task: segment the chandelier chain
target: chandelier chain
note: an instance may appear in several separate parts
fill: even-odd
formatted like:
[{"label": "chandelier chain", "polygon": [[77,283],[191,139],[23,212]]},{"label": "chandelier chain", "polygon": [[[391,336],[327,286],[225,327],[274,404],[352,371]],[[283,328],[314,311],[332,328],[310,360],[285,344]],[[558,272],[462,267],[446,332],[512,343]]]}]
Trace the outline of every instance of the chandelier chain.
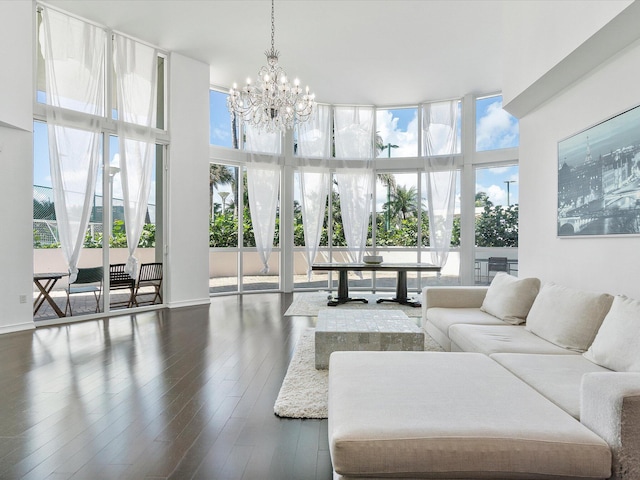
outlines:
[{"label": "chandelier chain", "polygon": [[274,0],[272,0],[271,15],[271,49],[272,55],[275,50],[274,44],[275,30],[275,25],[274,4]]},{"label": "chandelier chain", "polygon": [[250,125],[259,131],[274,132],[292,129],[295,123],[303,123],[308,121],[313,115],[315,111],[315,95],[309,92],[309,86],[303,91],[297,79],[291,85],[283,68],[277,64],[279,53],[275,48],[275,15],[274,0],[272,0],[271,13],[271,50],[265,52],[268,64],[259,70],[256,85],[248,78],[245,87],[239,88],[235,85],[230,89],[227,105],[233,120],[237,117],[240,121]]}]

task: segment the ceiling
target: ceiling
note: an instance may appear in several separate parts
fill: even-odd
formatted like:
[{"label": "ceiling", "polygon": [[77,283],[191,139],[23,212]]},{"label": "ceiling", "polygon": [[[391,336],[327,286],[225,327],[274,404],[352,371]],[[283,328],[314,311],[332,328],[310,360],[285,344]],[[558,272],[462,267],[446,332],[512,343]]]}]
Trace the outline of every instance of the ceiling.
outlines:
[{"label": "ceiling", "polygon": [[[280,51],[280,64],[291,79],[298,77],[303,85],[309,85],[319,102],[342,104],[370,104],[380,106],[393,106],[459,97],[469,93],[478,94],[493,93],[502,91],[502,0],[277,0],[275,4],[275,48]],[[270,25],[271,3],[267,0],[48,0],[49,4],[150,43],[209,64],[211,85],[227,89],[234,83],[243,84],[247,77],[255,78],[260,67],[266,62],[264,51],[270,48]]]}]

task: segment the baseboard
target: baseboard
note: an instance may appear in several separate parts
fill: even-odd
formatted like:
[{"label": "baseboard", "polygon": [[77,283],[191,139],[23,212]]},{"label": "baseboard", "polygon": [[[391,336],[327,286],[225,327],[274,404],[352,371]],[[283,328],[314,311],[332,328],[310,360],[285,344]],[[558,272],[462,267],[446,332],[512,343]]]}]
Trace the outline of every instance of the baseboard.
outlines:
[{"label": "baseboard", "polygon": [[8,325],[0,327],[0,335],[3,334],[19,332],[19,331],[34,330],[36,325],[32,322],[30,323],[24,323],[20,324]]},{"label": "baseboard", "polygon": [[201,299],[195,299],[183,301],[166,303],[166,307],[170,309],[185,307],[196,306],[206,305],[211,303],[211,299],[208,297]]}]

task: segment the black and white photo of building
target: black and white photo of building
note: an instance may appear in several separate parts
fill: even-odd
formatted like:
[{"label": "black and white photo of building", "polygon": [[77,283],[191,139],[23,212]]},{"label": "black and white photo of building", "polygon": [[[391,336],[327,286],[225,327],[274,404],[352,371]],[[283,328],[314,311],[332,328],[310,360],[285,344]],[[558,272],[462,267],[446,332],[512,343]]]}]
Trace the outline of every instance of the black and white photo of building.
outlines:
[{"label": "black and white photo of building", "polygon": [[640,107],[636,107],[608,120],[559,142],[558,147],[558,236],[579,236],[625,234],[640,234]]}]

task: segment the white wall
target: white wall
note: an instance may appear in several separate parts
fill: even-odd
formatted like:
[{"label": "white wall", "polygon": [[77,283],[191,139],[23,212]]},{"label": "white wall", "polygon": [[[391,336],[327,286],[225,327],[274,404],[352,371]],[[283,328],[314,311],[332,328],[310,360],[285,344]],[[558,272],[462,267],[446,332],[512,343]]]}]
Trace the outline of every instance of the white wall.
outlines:
[{"label": "white wall", "polygon": [[167,257],[168,273],[165,298],[170,307],[209,303],[208,280],[208,263],[209,243],[208,232],[209,118],[209,65],[172,53],[170,60],[169,80],[170,94],[169,105],[171,142],[169,152],[168,188],[169,192],[166,207],[168,216],[167,235],[168,253]]},{"label": "white wall", "polygon": [[33,91],[31,87],[33,80],[32,74],[33,42],[32,28],[33,16],[33,5],[31,1],[9,0],[0,2],[0,59],[2,59],[2,73],[0,77],[0,124],[11,126],[31,132],[33,123],[32,107]]},{"label": "white wall", "polygon": [[550,2],[528,1],[504,2],[503,11],[504,44],[503,95],[505,108],[519,118],[548,100],[558,91],[566,87],[608,59],[621,49],[640,38],[640,31],[637,27],[640,10],[640,3],[629,0],[595,0],[587,2],[580,2],[573,0],[556,0]]},{"label": "white wall", "polygon": [[0,333],[4,333],[33,327],[33,301],[32,218],[33,207],[32,170],[33,163],[32,142],[32,133],[0,126]]},{"label": "white wall", "polygon": [[552,281],[569,286],[615,294],[623,294],[640,299],[640,236],[597,238],[561,238],[556,237],[557,177],[557,142],[590,126],[640,103],[640,42],[636,42],[609,61],[520,120],[520,233],[519,254],[520,276],[536,276],[545,281]]},{"label": "white wall", "polygon": [[[1,1],[0,6],[0,57],[2,64],[2,73],[0,77],[0,333],[33,328],[32,271],[32,217],[33,151],[32,127],[33,123],[32,106],[32,66],[33,50],[32,27],[32,3],[20,1]],[[24,303],[19,300],[23,295]]]}]

